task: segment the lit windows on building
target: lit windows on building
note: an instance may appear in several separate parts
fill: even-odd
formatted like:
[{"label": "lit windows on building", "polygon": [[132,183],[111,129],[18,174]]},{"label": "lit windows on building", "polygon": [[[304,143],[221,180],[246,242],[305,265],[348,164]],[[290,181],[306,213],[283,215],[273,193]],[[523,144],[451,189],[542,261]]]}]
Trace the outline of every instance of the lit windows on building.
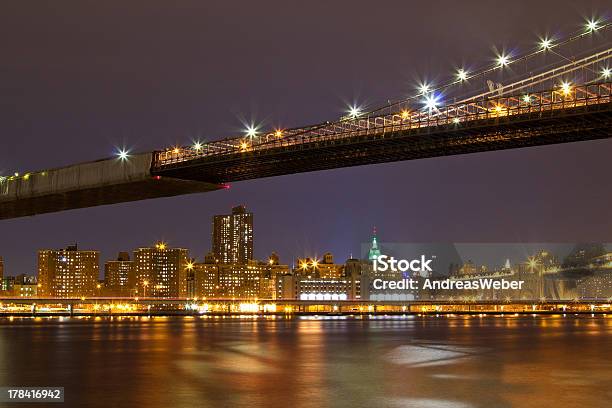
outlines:
[{"label": "lit windows on building", "polygon": [[90,296],[94,295],[99,275],[99,251],[79,250],[75,244],[62,250],[42,250],[38,252],[38,280],[40,287],[38,288],[39,296],[46,296],[64,298]]},{"label": "lit windows on building", "polygon": [[152,247],[145,247],[137,249],[134,253],[135,283],[137,295],[147,297],[157,297],[168,298],[187,297],[187,267],[189,262],[187,249],[177,248],[169,248],[166,243],[161,242]]},{"label": "lit windows on building", "polygon": [[128,252],[120,252],[116,260],[110,260],[105,263],[104,288],[104,293],[109,296],[131,296],[135,294],[136,287],[135,264],[130,259]]},{"label": "lit windows on building", "polygon": [[213,217],[212,249],[216,258],[220,263],[227,264],[244,264],[253,259],[253,213],[247,212],[244,206],[237,206],[232,209],[232,213],[228,215],[217,215]]}]

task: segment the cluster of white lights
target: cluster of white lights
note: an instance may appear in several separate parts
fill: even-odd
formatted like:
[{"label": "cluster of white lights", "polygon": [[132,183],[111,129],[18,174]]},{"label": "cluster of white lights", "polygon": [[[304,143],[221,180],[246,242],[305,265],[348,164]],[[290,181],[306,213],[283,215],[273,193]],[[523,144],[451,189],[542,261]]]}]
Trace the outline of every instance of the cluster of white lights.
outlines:
[{"label": "cluster of white lights", "polygon": [[611,69],[606,67],[602,69],[602,74],[603,78],[607,79],[612,75],[612,71]]}]

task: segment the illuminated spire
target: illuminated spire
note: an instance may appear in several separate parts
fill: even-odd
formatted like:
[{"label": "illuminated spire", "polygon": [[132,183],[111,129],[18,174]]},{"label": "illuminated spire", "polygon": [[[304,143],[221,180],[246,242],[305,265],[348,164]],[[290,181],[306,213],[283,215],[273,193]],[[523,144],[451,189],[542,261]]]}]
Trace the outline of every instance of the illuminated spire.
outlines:
[{"label": "illuminated spire", "polygon": [[377,232],[376,227],[374,227],[372,240],[371,247],[368,254],[368,259],[371,261],[380,256],[381,254],[379,247],[378,249],[377,236]]}]

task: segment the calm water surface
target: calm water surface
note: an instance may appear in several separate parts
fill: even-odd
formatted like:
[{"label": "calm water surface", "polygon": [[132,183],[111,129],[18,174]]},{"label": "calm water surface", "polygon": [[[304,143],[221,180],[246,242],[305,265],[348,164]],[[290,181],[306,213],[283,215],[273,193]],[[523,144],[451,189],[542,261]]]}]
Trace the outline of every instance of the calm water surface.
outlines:
[{"label": "calm water surface", "polygon": [[[612,400],[612,317],[472,317],[417,317],[368,319],[338,318],[214,319],[200,318],[30,319],[0,320],[0,385],[21,386],[65,386],[66,403],[49,406],[100,407],[439,407],[445,408],[491,407],[609,407]],[[38,408],[45,404],[29,404]]]}]

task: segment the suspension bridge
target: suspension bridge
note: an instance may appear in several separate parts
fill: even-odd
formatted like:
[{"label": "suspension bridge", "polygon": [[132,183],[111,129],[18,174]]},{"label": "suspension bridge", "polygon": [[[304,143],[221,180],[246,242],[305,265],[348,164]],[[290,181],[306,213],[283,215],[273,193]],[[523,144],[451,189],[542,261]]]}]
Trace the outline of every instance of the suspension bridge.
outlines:
[{"label": "suspension bridge", "polygon": [[[60,168],[0,178],[0,219],[5,219],[85,207],[151,198],[210,191],[226,187],[230,182],[345,167],[534,146],[609,138],[612,134],[612,77],[609,65],[612,49],[604,34],[612,24],[595,25],[591,23],[587,28],[558,41],[542,40],[537,48],[518,56],[499,55],[494,64],[473,72],[460,69],[454,79],[440,86],[422,85],[417,95],[370,109],[353,108],[348,115],[336,120],[303,127],[271,130],[260,134],[253,128],[244,135],[186,146],[178,146],[138,155],[122,152],[115,158]],[[595,45],[569,56],[563,54],[564,49],[587,38],[591,40],[596,31],[600,39]],[[521,76],[516,67],[535,61],[544,55],[556,56],[555,63],[532,67]],[[497,83],[489,79],[514,68],[515,77],[505,83]],[[454,100],[445,103],[449,96],[454,93]]]}]

